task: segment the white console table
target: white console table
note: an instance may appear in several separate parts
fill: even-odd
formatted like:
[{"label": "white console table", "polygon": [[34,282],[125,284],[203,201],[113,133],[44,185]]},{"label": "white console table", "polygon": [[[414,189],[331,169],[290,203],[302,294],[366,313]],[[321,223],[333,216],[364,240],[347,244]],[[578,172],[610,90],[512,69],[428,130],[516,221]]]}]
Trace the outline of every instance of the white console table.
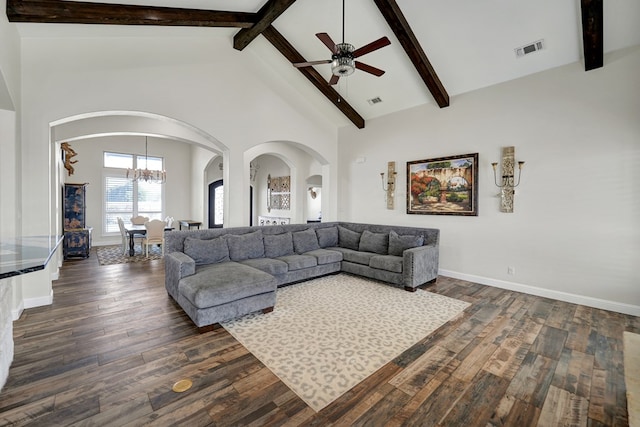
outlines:
[{"label": "white console table", "polygon": [[290,224],[290,218],[286,217],[264,216],[259,216],[258,219],[258,225],[260,226],[281,225]]}]

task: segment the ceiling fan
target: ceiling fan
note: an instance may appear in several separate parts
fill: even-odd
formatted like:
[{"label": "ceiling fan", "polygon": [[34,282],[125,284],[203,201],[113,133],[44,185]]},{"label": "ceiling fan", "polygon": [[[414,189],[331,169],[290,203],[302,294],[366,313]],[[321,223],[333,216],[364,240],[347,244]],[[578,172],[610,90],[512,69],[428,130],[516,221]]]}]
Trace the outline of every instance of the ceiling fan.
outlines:
[{"label": "ceiling fan", "polygon": [[338,83],[340,77],[345,77],[353,74],[356,68],[379,77],[383,75],[385,71],[361,62],[354,60],[357,58],[373,51],[377,50],[390,44],[390,40],[386,37],[381,38],[357,49],[351,44],[344,42],[345,26],[345,0],[343,0],[342,27],[342,43],[336,44],[327,33],[317,33],[316,37],[326,45],[332,53],[331,59],[305,62],[292,64],[296,67],[299,68],[322,64],[331,64],[332,77],[329,81],[330,86]]}]

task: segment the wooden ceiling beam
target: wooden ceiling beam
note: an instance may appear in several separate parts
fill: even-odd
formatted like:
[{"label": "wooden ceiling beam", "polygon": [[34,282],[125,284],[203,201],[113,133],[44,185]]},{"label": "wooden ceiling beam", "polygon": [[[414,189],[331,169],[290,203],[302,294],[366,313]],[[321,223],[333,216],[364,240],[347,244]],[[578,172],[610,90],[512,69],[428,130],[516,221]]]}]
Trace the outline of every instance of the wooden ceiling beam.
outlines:
[{"label": "wooden ceiling beam", "polygon": [[297,0],[269,0],[257,13],[258,19],[256,24],[250,28],[245,28],[239,31],[234,37],[234,48],[241,51],[247,46],[268,27],[285,11]]},{"label": "wooden ceiling beam", "polygon": [[604,19],[603,8],[603,0],[581,0],[582,27],[583,39],[583,46],[585,67],[585,71],[603,67],[603,23]]},{"label": "wooden ceiling beam", "polygon": [[[365,123],[363,117],[358,114],[341,96],[313,67],[306,67],[302,68],[297,68],[307,79],[351,121],[354,125],[360,129],[365,128]],[[292,63],[308,62],[273,26],[269,26],[261,33],[284,57]]]},{"label": "wooden ceiling beam", "polygon": [[6,12],[9,22],[51,23],[71,23],[117,25],[191,26],[198,27],[226,27],[249,28],[257,23],[258,15],[251,13],[178,8],[98,3],[52,0],[6,0]]},{"label": "wooden ceiling beam", "polygon": [[418,40],[395,0],[373,0],[397,38],[433,97],[441,108],[449,106],[449,97],[443,85],[429,61]]}]

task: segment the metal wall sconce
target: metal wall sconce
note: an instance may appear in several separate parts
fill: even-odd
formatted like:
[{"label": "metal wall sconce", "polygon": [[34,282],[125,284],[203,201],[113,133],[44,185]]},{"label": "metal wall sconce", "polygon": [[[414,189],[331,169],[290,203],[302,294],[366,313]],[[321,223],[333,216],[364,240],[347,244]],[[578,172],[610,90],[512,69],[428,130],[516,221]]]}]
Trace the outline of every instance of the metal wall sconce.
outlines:
[{"label": "metal wall sconce", "polygon": [[395,188],[397,172],[395,170],[395,161],[388,162],[387,177],[386,184],[385,188],[385,172],[380,173],[381,178],[382,182],[382,188],[386,193],[386,201],[387,209],[393,210],[394,208]]},{"label": "metal wall sconce", "polygon": [[516,182],[514,173],[515,165],[515,148],[512,146],[502,148],[502,177],[500,182],[498,182],[496,171],[498,163],[496,162],[492,163],[492,166],[494,174],[494,182],[497,187],[501,188],[501,192],[497,195],[501,197],[500,211],[508,213],[513,213],[515,189],[520,183],[521,172],[525,162],[523,161],[518,161],[518,176]]}]

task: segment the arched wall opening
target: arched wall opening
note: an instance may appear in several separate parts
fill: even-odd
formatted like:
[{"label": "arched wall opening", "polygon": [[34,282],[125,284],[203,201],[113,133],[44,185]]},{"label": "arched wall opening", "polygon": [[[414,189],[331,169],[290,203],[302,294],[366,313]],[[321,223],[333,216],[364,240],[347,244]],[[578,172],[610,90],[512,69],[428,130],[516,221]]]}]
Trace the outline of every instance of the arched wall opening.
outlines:
[{"label": "arched wall opening", "polygon": [[[51,204],[50,227],[52,234],[62,235],[61,187],[64,182],[75,182],[73,176],[69,176],[63,166],[60,145],[63,141],[73,144],[83,144],[89,141],[107,141],[111,138],[147,138],[151,141],[163,140],[174,146],[178,144],[189,148],[190,161],[193,166],[187,173],[195,174],[202,162],[207,162],[212,158],[219,156],[223,159],[227,157],[228,148],[214,137],[203,131],[187,123],[157,114],[134,111],[104,111],[67,117],[50,123],[51,171],[50,206]],[[187,192],[190,188],[189,203],[191,212],[198,203],[193,200],[201,194],[197,187],[201,180],[194,180],[194,176],[183,176],[179,178],[189,181]],[[167,181],[176,180],[169,170]],[[139,155],[140,146],[134,149]],[[150,155],[154,146],[150,145]]]},{"label": "arched wall opening", "polygon": [[[324,156],[302,144],[291,141],[273,141],[257,145],[246,151],[244,155],[244,175],[248,177],[251,175],[251,164],[258,167],[254,184],[256,206],[254,210],[255,214],[254,225],[258,216],[288,217],[291,223],[307,223],[309,206],[307,199],[307,177],[316,176],[328,186],[331,181],[331,166]],[[288,210],[277,210],[267,211],[267,179],[269,175],[277,177],[288,172],[290,179],[290,205]],[[321,210],[334,213],[328,215],[329,219],[335,219],[335,208],[331,201],[336,199],[327,197],[322,199],[322,205]]]}]

